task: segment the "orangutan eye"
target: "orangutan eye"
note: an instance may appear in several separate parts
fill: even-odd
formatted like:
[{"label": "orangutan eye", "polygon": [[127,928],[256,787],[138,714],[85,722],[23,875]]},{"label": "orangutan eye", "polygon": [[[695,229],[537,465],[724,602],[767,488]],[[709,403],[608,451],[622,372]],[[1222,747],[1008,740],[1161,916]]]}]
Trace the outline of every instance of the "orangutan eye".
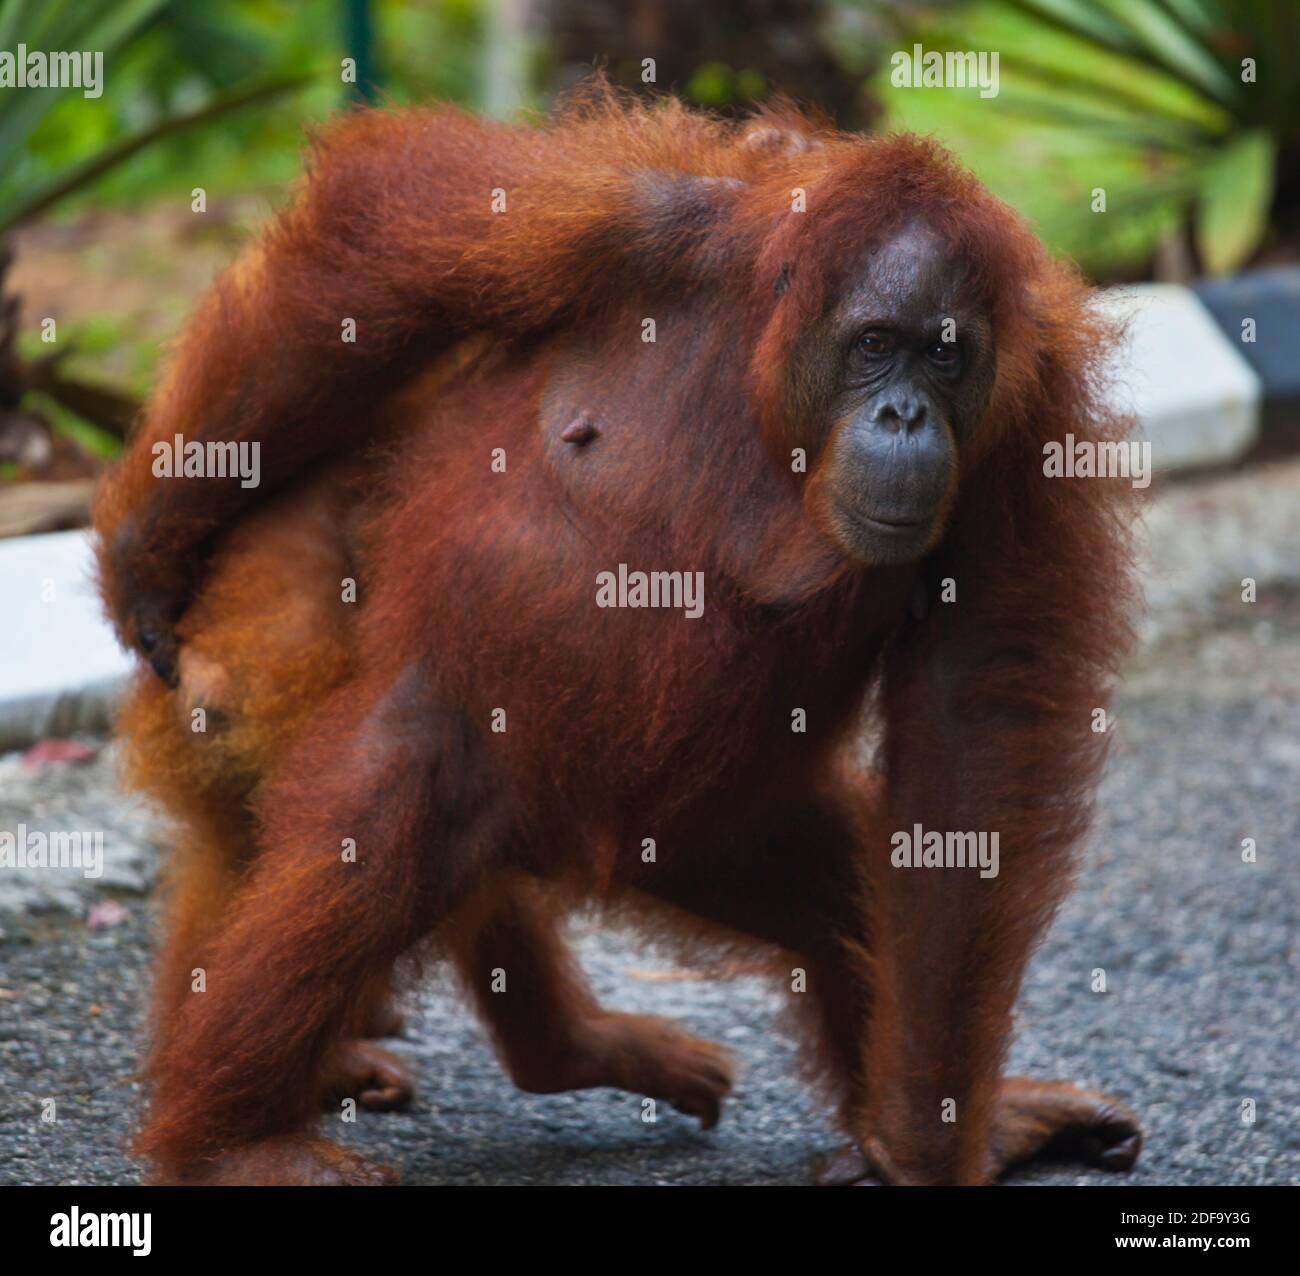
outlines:
[{"label": "orangutan eye", "polygon": [[870,357],[882,357],[893,352],[895,344],[892,334],[879,330],[869,330],[858,337],[857,348],[859,352]]},{"label": "orangutan eye", "polygon": [[931,362],[943,368],[951,368],[957,364],[960,358],[960,351],[956,343],[938,341],[931,344],[928,348],[926,353]]}]

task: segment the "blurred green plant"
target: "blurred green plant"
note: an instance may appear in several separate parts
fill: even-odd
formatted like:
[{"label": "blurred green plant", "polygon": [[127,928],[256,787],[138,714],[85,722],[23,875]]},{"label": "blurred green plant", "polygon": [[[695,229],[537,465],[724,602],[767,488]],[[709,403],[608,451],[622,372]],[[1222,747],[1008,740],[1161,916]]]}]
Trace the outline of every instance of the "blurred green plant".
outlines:
[{"label": "blurred green plant", "polygon": [[[242,71],[240,82],[224,88],[218,80],[171,109],[141,107],[140,84],[131,62],[159,31],[172,40],[191,23],[193,9],[174,0],[0,0],[0,49],[10,49],[17,41],[39,50],[90,50],[104,54],[105,74],[115,89],[91,100],[75,87],[48,88],[0,95],[0,153],[14,157],[0,177],[0,234],[49,210],[108,177],[144,149],[300,86],[306,78],[301,72],[248,76],[248,67],[259,65],[256,58],[229,59],[231,37],[208,40],[208,57],[215,68],[236,59]],[[164,59],[173,67],[185,64],[185,58]]]},{"label": "blurred green plant", "polygon": [[[45,168],[38,180],[30,163],[42,125],[67,100],[99,105],[103,95],[88,99],[80,86],[44,86],[22,91],[12,87],[0,96],[0,154],[18,157],[0,175],[0,461],[41,474],[56,466],[83,466],[91,456],[108,453],[123,435],[138,406],[128,393],[69,376],[63,368],[75,345],[34,358],[24,358],[18,349],[17,298],[5,292],[4,281],[10,258],[3,241],[10,232],[94,186],[148,146],[294,88],[303,77],[282,75],[234,87],[189,110],[162,115],[97,147],[98,136],[80,137],[77,152]],[[172,6],[171,0],[0,0],[0,50],[13,51],[18,44],[40,52],[84,50],[103,55],[105,65]],[[54,432],[64,435],[62,451],[55,443]]]},{"label": "blurred green plant", "polygon": [[[1193,246],[1201,268],[1218,275],[1238,268],[1259,251],[1273,215],[1294,216],[1300,197],[1293,180],[1300,174],[1300,4],[1295,0],[986,0],[967,6],[901,14],[900,35],[929,49],[998,51],[1001,87],[997,99],[980,99],[974,90],[934,89],[921,92],[891,87],[887,67],[877,84],[893,124],[939,133],[998,192],[1036,218],[1047,240],[1099,274],[1140,268],[1160,248]],[[1091,193],[1099,187],[1106,191],[1108,216],[1092,212]]]},{"label": "blurred green plant", "polygon": [[[89,99],[77,88],[0,92],[0,340],[0,478],[45,477],[51,465],[64,472],[114,452],[138,404],[130,393],[85,379],[110,364],[139,390],[158,355],[157,327],[136,331],[129,316],[81,314],[61,323],[57,352],[17,325],[17,299],[5,289],[5,233],[39,218],[76,216],[90,208],[136,208],[164,199],[188,208],[193,185],[202,184],[212,198],[282,189],[300,170],[305,128],[328,116],[349,98],[341,64],[365,24],[355,0],[52,0],[0,0],[0,50],[88,51],[104,53],[104,92]],[[401,103],[438,96],[481,106],[483,49],[489,0],[370,0],[381,100]],[[166,245],[150,267],[167,273]],[[101,242],[92,230],[85,251],[92,257]]]},{"label": "blurred green plant", "polygon": [[765,77],[759,72],[751,68],[736,70],[724,63],[712,61],[697,67],[685,86],[685,95],[690,101],[715,109],[734,104],[753,101],[762,97],[768,87]]},{"label": "blurred green plant", "polygon": [[[62,99],[32,135],[28,149],[14,158],[19,170],[8,175],[19,183],[41,185],[75,158],[111,147],[124,137],[163,119],[204,109],[228,95],[282,79],[296,82],[299,90],[273,110],[227,111],[219,126],[162,135],[131,161],[103,174],[91,191],[60,205],[61,213],[73,213],[92,200],[96,206],[133,205],[183,190],[187,199],[196,172],[210,193],[265,191],[283,187],[300,172],[305,128],[324,119],[347,101],[350,87],[342,82],[340,64],[350,37],[343,0],[154,0],[156,12],[112,57],[103,98],[88,101],[75,93]],[[485,0],[371,0],[380,101],[406,102],[437,96],[479,106]]]}]

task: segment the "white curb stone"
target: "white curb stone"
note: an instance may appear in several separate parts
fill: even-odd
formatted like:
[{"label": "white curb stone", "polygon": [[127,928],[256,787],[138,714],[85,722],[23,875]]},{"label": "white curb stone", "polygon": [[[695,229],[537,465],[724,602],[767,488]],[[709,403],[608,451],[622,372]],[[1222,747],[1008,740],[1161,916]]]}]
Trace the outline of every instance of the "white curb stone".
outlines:
[{"label": "white curb stone", "polygon": [[134,666],[132,660],[121,648],[103,615],[93,579],[93,560],[88,531],[76,530],[0,541],[0,603],[4,620],[0,625],[0,750],[22,747],[37,739],[80,731],[104,730],[113,699]]},{"label": "white curb stone", "polygon": [[1151,464],[1156,472],[1220,465],[1236,460],[1255,444],[1259,436],[1263,388],[1259,377],[1223,333],[1211,315],[1189,289],[1173,284],[1149,284],[1110,289],[1099,295],[1103,311],[1128,320],[1127,337],[1113,364],[1115,407],[1137,417],[1136,439],[1151,441]]}]

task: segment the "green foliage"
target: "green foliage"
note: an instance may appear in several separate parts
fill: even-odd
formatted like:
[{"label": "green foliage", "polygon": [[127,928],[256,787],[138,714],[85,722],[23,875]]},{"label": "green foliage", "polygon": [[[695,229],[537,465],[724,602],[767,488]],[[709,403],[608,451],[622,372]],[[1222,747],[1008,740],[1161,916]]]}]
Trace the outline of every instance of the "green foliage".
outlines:
[{"label": "green foliage", "polygon": [[[142,397],[153,384],[162,353],[157,340],[137,340],[134,317],[106,311],[99,311],[60,321],[60,349],[69,352],[59,366],[73,377],[85,377],[93,380],[108,377],[125,392]],[[50,354],[51,347],[43,343],[36,331],[28,330],[20,334],[17,351],[26,360],[34,362]],[[178,313],[177,322],[184,316]]]},{"label": "green foliage", "polygon": [[[105,81],[113,57],[120,47],[162,9],[166,0],[4,0],[0,7],[0,50],[15,52],[20,42],[39,52],[84,50],[103,53]],[[101,84],[99,98],[85,98],[82,89],[43,87],[5,89],[0,96],[0,154],[10,159],[0,177],[0,226],[9,220],[34,180],[28,162],[32,144],[50,117],[57,118],[59,107],[68,102],[104,102],[107,84]],[[91,136],[91,144],[102,139]]]},{"label": "green foliage", "polygon": [[[1300,146],[1300,5],[1294,0],[983,0],[970,6],[911,17],[902,38],[928,48],[999,51],[1001,92],[988,100],[972,89],[914,89],[893,87],[887,65],[876,84],[892,125],[936,133],[956,149],[996,191],[1034,217],[1048,241],[1099,274],[1139,267],[1163,238],[1191,223],[1201,263],[1215,274],[1233,270],[1252,257],[1267,232],[1279,158]],[[1092,212],[1092,191],[1105,189],[1107,213]]]},{"label": "green foliage", "polygon": [[1227,273],[1248,258],[1261,239],[1267,224],[1267,213],[1273,189],[1277,154],[1275,139],[1265,130],[1253,130],[1241,134],[1231,141],[1205,170],[1200,182],[1196,229],[1198,251],[1208,270],[1216,274]]},{"label": "green foliage", "polygon": [[378,56],[383,97],[404,105],[434,98],[455,101],[475,109],[483,108],[483,49],[488,36],[488,0],[426,0],[418,5],[396,0],[376,0],[376,27],[379,40]]},{"label": "green foliage", "polygon": [[[276,198],[300,172],[305,130],[350,100],[341,65],[349,54],[342,0],[0,0],[0,50],[103,52],[103,93],[88,99],[79,88],[0,91],[0,233],[36,216],[75,215],[89,206],[133,210],[159,200],[187,210],[193,187],[202,186],[213,201],[248,192],[274,191]],[[439,96],[478,105],[487,0],[373,0],[381,99],[404,103]],[[99,314],[61,323],[62,343],[72,352],[59,369],[103,383],[104,376],[140,395],[148,389],[159,352],[157,305],[149,313]],[[31,391],[24,401],[93,452],[108,455],[117,447],[114,438],[50,396]],[[145,269],[170,280],[169,247],[157,244]],[[33,361],[49,353],[24,336],[24,355]],[[176,318],[193,303],[186,295]]]},{"label": "green foliage", "polygon": [[685,88],[685,95],[697,104],[715,109],[736,104],[751,102],[762,97],[767,87],[766,79],[762,74],[752,69],[735,70],[724,63],[710,62],[699,66],[691,76]]},{"label": "green foliage", "polygon": [[24,397],[24,407],[40,414],[54,430],[73,439],[93,455],[110,461],[120,454],[122,446],[121,440],[72,411],[50,396],[39,392],[32,392]]},{"label": "green foliage", "polygon": [[[144,150],[96,177],[93,195],[95,205],[131,205],[157,198],[187,198],[196,184],[215,194],[280,188],[299,174],[305,129],[329,116],[349,99],[340,66],[347,53],[341,0],[31,0],[0,0],[0,24],[18,32],[3,49],[23,39],[33,48],[105,49],[106,90],[99,99],[84,99],[78,91],[6,95],[45,103],[40,117],[3,152],[16,158],[0,176],[0,216],[5,192],[30,192],[60,180],[84,161],[168,121],[231,104],[218,124],[182,132],[166,129]],[[440,96],[476,105],[485,0],[433,0],[415,6],[400,0],[374,0],[381,99],[402,102]],[[55,8],[83,14],[147,10],[110,50],[93,27],[47,37],[31,14]],[[292,83],[296,91],[270,109],[233,110],[245,94]],[[91,196],[64,201],[60,211],[77,211]]]},{"label": "green foliage", "polygon": [[[0,176],[0,232],[58,205],[76,204],[76,196],[95,186],[97,200],[125,191],[128,198],[149,162],[173,167],[183,145],[176,136],[294,87],[297,77],[284,74],[261,79],[248,76],[249,60],[242,61],[243,81],[224,86],[217,77],[205,88],[184,79],[190,91],[173,93],[170,103],[159,96],[174,75],[183,74],[186,59],[180,49],[158,54],[180,27],[182,37],[189,7],[171,0],[0,0],[0,36],[8,35],[35,51],[88,51],[103,56],[101,93],[92,98],[76,87],[7,92],[0,100],[0,145],[16,157]],[[223,42],[213,39],[214,67],[221,68]],[[152,79],[137,72],[156,63],[160,73]],[[139,164],[129,162],[143,151],[147,157]]]}]

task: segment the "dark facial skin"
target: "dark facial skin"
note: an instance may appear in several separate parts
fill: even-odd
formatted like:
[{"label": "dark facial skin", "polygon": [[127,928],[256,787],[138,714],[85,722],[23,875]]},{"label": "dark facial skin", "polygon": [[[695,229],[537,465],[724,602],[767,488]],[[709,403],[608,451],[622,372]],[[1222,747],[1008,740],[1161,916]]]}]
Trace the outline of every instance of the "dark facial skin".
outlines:
[{"label": "dark facial skin", "polygon": [[971,296],[960,261],[934,231],[918,220],[868,249],[861,270],[819,329],[809,354],[812,376],[831,425],[815,475],[820,521],[845,550],[868,564],[891,565],[916,561],[940,540],[954,500],[960,450],[968,445],[987,408],[995,365],[991,322]]}]

